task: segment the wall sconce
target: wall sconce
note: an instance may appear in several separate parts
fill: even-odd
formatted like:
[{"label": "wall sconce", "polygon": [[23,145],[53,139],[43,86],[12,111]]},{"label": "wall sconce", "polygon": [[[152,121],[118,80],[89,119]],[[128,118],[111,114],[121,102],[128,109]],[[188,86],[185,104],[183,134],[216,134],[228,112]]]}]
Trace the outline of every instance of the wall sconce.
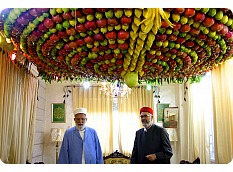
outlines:
[{"label": "wall sconce", "polygon": [[58,159],[59,146],[59,142],[62,142],[64,133],[64,130],[61,128],[51,128],[51,142],[56,142],[56,164]]}]

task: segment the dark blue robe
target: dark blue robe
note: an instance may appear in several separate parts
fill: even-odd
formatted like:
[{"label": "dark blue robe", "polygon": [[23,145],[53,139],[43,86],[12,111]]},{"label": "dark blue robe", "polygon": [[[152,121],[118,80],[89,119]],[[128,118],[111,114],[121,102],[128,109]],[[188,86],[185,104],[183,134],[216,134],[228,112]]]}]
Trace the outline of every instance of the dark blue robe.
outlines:
[{"label": "dark blue robe", "polygon": [[102,152],[99,140],[96,131],[93,129],[85,126],[84,142],[75,126],[71,128],[65,131],[65,133],[60,151],[58,160],[58,164],[82,164],[82,155],[83,145],[84,143],[84,148],[85,164],[103,164],[103,159]]},{"label": "dark blue robe", "polygon": [[[172,150],[170,143],[169,136],[165,129],[161,127],[154,124],[152,124],[152,126],[146,131],[144,131],[144,127],[136,132],[135,140],[131,158],[131,163],[134,164],[168,164],[170,163],[170,159],[173,155]],[[156,159],[153,161],[149,161],[145,156],[150,154],[156,154]]]}]

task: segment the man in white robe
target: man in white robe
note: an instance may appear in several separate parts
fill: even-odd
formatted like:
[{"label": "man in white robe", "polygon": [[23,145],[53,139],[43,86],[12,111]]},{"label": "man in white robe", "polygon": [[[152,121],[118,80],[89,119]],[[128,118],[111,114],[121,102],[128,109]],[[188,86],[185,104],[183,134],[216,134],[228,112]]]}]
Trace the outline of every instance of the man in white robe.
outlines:
[{"label": "man in white robe", "polygon": [[97,133],[94,129],[89,127],[85,127],[85,124],[87,120],[86,116],[87,112],[88,111],[84,108],[78,108],[73,111],[75,115],[74,119],[76,126],[69,129],[65,132],[58,160],[58,164],[103,164],[103,159],[102,152],[100,144]]}]

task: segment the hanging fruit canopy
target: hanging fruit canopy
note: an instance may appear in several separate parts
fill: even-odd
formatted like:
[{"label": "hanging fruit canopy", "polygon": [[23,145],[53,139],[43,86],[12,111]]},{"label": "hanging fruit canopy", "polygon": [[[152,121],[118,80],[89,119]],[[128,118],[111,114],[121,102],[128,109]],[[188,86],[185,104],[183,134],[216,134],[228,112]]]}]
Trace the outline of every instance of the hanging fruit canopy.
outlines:
[{"label": "hanging fruit canopy", "polygon": [[192,82],[199,78],[212,69],[218,64],[232,57],[233,51],[233,16],[231,10],[224,8],[139,8],[132,9],[128,8],[79,8],[9,8],[2,11],[0,17],[0,30],[4,31],[5,37],[13,43],[16,49],[22,51],[27,59],[36,65],[40,76],[46,81],[66,79],[79,79],[83,78],[91,81],[95,80],[104,81],[113,81],[117,80],[125,82],[125,78],[134,82],[140,81],[144,81],[148,83],[160,83],[165,80],[168,82],[181,82],[188,79]]}]

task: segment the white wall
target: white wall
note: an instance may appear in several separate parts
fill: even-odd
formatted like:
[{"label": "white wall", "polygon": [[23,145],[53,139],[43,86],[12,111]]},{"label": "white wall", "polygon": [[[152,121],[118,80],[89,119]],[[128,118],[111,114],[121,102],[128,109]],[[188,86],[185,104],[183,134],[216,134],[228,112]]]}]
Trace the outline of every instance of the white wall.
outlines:
[{"label": "white wall", "polygon": [[38,97],[36,111],[36,118],[35,129],[34,142],[33,149],[32,162],[30,163],[41,162],[43,161],[43,153],[44,153],[43,149],[44,141],[44,132],[45,116],[45,112],[46,94],[46,86],[44,81],[40,80],[39,79],[38,93]]}]

